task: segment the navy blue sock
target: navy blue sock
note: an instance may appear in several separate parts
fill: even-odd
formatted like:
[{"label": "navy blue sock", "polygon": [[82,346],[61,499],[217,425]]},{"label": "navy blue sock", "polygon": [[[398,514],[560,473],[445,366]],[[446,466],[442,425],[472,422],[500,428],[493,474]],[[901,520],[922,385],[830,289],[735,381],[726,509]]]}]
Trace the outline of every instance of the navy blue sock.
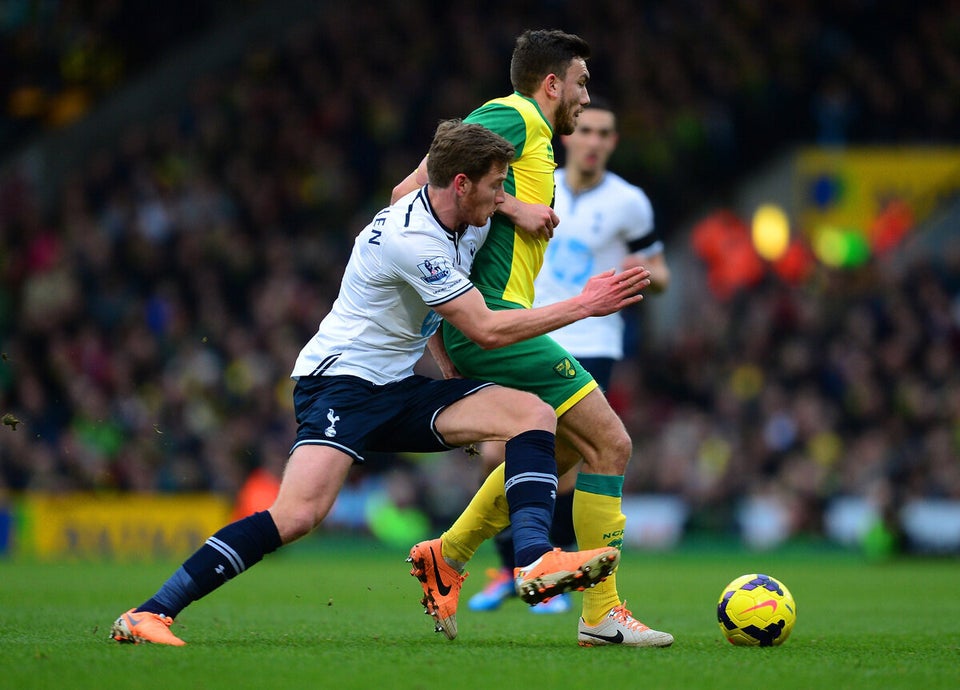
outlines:
[{"label": "navy blue sock", "polygon": [[526,566],[552,549],[549,533],[557,487],[557,470],[554,456],[555,438],[553,433],[541,430],[532,430],[520,434],[507,442],[505,448],[505,488],[513,531],[515,562],[518,566]]},{"label": "navy blue sock", "polygon": [[181,566],[161,587],[155,595],[138,607],[136,611],[146,611],[165,615],[175,618],[184,607],[201,596],[200,591],[183,567]]},{"label": "navy blue sock", "polygon": [[576,536],[573,523],[573,491],[566,493],[561,493],[556,498],[550,535],[552,543],[566,550],[576,550]]},{"label": "navy blue sock", "polygon": [[514,544],[515,553],[514,557],[515,563],[523,567],[530,564],[552,549],[548,535],[552,517],[550,511],[539,505],[523,507],[511,512],[511,523],[515,529]]},{"label": "navy blue sock", "polygon": [[262,511],[227,525],[212,536],[169,578],[153,597],[142,604],[137,610],[157,613],[175,617],[190,603],[205,596],[233,577],[260,561],[263,556],[276,550],[281,544],[279,532],[269,512]]},{"label": "navy blue sock", "polygon": [[[554,546],[558,546],[568,551],[577,551],[577,545],[572,514],[573,492],[557,494],[553,514],[553,518],[550,530],[550,540]],[[509,526],[495,536],[494,543],[502,566],[512,572],[516,565],[514,549],[512,526]]]}]

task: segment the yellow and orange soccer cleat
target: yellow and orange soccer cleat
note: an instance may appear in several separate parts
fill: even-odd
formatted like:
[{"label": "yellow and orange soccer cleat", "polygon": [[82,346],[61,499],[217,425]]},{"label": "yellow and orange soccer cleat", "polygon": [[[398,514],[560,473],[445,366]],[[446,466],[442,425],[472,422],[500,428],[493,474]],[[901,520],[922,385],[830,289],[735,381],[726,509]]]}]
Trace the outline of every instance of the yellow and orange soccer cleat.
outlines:
[{"label": "yellow and orange soccer cleat", "polygon": [[443,632],[450,641],[457,637],[457,629],[456,614],[461,587],[466,575],[458,572],[445,561],[442,555],[442,539],[437,539],[421,542],[412,547],[407,562],[412,563],[411,574],[420,581],[424,594],[421,603],[425,608],[425,612],[433,617],[436,623],[435,632]]},{"label": "yellow and orange soccer cleat", "polygon": [[618,549],[611,547],[606,547],[587,551],[565,552],[558,548],[545,554],[531,564],[523,568],[516,568],[514,572],[516,592],[525,602],[532,606],[540,602],[568,591],[582,591],[602,581],[615,570],[619,562],[620,554]]},{"label": "yellow and orange soccer cleat", "polygon": [[163,644],[175,646],[182,646],[187,644],[168,630],[174,621],[170,617],[148,612],[135,612],[135,609],[130,609],[115,621],[111,630],[111,638],[122,643],[132,643],[136,644],[145,643]]}]

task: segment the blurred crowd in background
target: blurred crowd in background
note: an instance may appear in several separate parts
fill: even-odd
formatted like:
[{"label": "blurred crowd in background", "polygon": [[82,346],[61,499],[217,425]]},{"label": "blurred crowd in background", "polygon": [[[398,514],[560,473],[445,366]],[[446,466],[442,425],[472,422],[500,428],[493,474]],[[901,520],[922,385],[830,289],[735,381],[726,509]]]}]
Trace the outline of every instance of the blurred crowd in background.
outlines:
[{"label": "blurred crowd in background", "polygon": [[[0,490],[237,491],[254,468],[280,473],[295,431],[289,373],[298,352],[334,300],[352,239],[424,153],[438,119],[466,114],[482,101],[509,92],[508,60],[515,36],[527,27],[559,27],[581,34],[594,46],[591,88],[616,102],[623,142],[610,166],[649,192],[670,257],[690,251],[679,228],[723,198],[739,178],[779,149],[797,143],[956,143],[960,116],[960,3],[948,0],[917,5],[863,0],[633,3],[613,1],[464,4],[404,0],[384,3],[322,3],[279,43],[255,45],[228,71],[197,75],[188,99],[116,133],[115,144],[96,151],[67,179],[54,207],[44,208],[30,179],[9,172],[0,182],[0,414]],[[632,312],[629,353],[609,394],[636,442],[626,490],[682,496],[690,505],[692,527],[729,530],[738,498],[769,496],[790,507],[794,532],[818,533],[824,502],[840,494],[869,496],[888,507],[911,496],[960,497],[960,251],[954,248],[900,265],[872,259],[855,270],[822,269],[799,287],[771,279],[726,298],[695,290],[676,327],[654,339],[645,330],[644,305]],[[2,26],[3,82],[2,154],[77,116],[224,14],[178,2],[152,6],[158,22],[130,20],[125,2],[8,3],[23,12]],[[458,512],[475,489],[479,468],[464,453],[439,456],[371,458],[350,482],[385,481],[396,503],[418,507],[441,525]],[[68,88],[81,44],[111,78],[86,85],[82,102],[65,118],[43,107]]]}]

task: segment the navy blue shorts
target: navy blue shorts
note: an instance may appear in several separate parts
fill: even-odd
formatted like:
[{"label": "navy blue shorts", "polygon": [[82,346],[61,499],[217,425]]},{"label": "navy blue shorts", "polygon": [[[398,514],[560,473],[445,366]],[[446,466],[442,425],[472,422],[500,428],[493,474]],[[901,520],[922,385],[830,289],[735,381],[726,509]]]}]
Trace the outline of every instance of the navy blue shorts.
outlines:
[{"label": "navy blue shorts", "polygon": [[439,380],[417,375],[384,385],[377,385],[358,377],[341,375],[302,377],[297,381],[294,391],[294,407],[298,424],[297,439],[290,451],[303,444],[329,445],[353,457],[356,462],[363,462],[363,451],[394,452],[437,452],[451,449],[435,428],[435,418],[447,406],[481,389],[494,384],[470,379],[455,379]]},{"label": "navy blue shorts", "polygon": [[583,368],[592,375],[597,382],[602,391],[607,392],[609,389],[615,359],[606,357],[576,357]]}]

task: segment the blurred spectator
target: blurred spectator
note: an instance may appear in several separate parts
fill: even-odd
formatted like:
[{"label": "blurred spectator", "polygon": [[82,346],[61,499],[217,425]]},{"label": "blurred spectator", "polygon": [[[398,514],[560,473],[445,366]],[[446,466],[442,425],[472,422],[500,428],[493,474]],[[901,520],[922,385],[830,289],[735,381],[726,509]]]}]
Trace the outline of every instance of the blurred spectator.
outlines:
[{"label": "blurred spectator", "polygon": [[0,156],[24,144],[40,132],[68,125],[84,115],[95,103],[141,73],[161,56],[214,27],[216,21],[235,16],[237,8],[231,9],[230,3],[189,2],[185,0],[172,0],[162,3],[139,0],[80,2],[76,0],[46,0],[39,2],[24,0],[6,0],[0,15],[0,64],[15,68],[0,70],[0,100],[3,106],[0,121]]}]

